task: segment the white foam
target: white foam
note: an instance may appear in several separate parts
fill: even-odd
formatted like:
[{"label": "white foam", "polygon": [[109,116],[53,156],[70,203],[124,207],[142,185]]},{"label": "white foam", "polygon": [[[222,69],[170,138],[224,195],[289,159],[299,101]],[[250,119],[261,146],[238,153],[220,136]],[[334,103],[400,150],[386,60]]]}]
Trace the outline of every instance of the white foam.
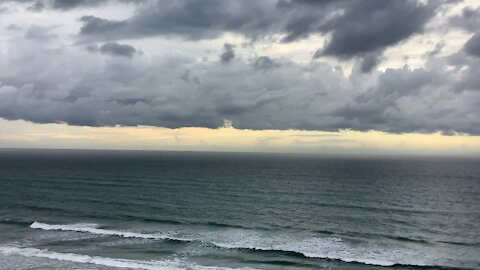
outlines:
[{"label": "white foam", "polygon": [[200,241],[212,244],[221,248],[234,249],[248,249],[266,251],[273,251],[290,252],[301,254],[305,257],[323,259],[334,259],[349,263],[360,263],[369,265],[386,266],[392,266],[397,264],[421,266],[431,266],[440,264],[444,261],[443,258],[434,253],[426,251],[426,248],[422,246],[421,249],[404,248],[389,246],[378,246],[374,244],[353,244],[336,237],[323,237],[291,235],[272,233],[268,233],[251,230],[245,230],[233,229],[220,232],[205,232],[191,236]]},{"label": "white foam", "polygon": [[224,240],[211,242],[217,246],[227,248],[245,248],[266,251],[273,251],[294,252],[312,258],[331,259],[340,260],[346,262],[352,262],[382,266],[391,266],[399,263],[391,255],[388,251],[381,251],[377,249],[367,249],[360,247],[353,248],[344,242],[339,238],[334,237],[324,238],[319,238],[315,237],[303,239],[293,239],[289,237],[265,237],[261,235],[239,235],[231,237],[237,239],[237,241]]},{"label": "white foam", "polygon": [[380,247],[373,245],[354,245],[346,243],[339,238],[333,237],[324,238],[316,237],[311,237],[301,238],[284,235],[274,234],[268,234],[253,230],[237,229],[224,230],[220,231],[187,232],[182,233],[180,238],[178,234],[151,234],[123,231],[99,229],[97,225],[76,224],[62,225],[52,225],[38,222],[34,222],[30,228],[49,230],[74,231],[103,235],[107,235],[133,238],[156,239],[163,240],[167,239],[183,241],[197,241],[228,249],[248,249],[268,251],[275,251],[294,252],[312,258],[332,259],[339,260],[346,262],[354,262],[372,265],[387,266],[391,266],[397,264],[425,266],[438,264],[439,257],[431,254],[426,254],[424,249],[419,250],[403,249],[395,249],[391,247]]},{"label": "white foam", "polygon": [[[20,255],[26,257],[48,258],[48,259],[72,262],[77,263],[93,264],[112,267],[138,269],[145,270],[181,270],[188,269],[211,270],[227,270],[233,268],[229,268],[206,266],[201,266],[194,263],[178,259],[173,260],[155,261],[151,261],[133,260],[84,255],[71,253],[59,253],[41,249],[31,248],[23,248],[11,246],[0,246],[0,253],[8,256],[13,255]],[[240,268],[245,270],[253,268]]]}]

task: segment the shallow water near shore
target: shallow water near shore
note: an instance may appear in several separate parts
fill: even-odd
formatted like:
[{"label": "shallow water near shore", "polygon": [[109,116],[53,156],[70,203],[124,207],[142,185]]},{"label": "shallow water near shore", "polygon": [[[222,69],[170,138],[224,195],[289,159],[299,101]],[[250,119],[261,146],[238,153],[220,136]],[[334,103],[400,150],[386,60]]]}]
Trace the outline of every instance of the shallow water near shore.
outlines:
[{"label": "shallow water near shore", "polygon": [[331,158],[301,155],[177,152],[0,150],[0,269],[291,269],[480,269],[480,163],[479,159],[415,158]]}]

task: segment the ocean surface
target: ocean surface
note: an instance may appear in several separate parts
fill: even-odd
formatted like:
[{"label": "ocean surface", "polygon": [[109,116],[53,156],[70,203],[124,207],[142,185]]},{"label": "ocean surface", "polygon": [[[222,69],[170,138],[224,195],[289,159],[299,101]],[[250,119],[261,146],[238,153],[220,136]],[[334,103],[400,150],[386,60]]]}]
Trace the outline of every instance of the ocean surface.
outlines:
[{"label": "ocean surface", "polygon": [[471,269],[480,269],[480,160],[455,158],[335,158],[296,155],[219,153],[104,151],[0,150],[0,269],[264,269]]}]

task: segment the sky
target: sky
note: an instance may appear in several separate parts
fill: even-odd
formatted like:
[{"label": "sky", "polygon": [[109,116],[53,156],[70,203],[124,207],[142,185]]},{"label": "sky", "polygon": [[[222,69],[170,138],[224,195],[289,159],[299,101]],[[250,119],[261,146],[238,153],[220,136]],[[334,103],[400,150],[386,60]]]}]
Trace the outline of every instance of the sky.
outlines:
[{"label": "sky", "polygon": [[301,152],[335,154],[377,154],[480,155],[480,0],[391,1],[379,0],[46,0],[2,0],[0,4],[0,148],[61,148],[230,151]]}]

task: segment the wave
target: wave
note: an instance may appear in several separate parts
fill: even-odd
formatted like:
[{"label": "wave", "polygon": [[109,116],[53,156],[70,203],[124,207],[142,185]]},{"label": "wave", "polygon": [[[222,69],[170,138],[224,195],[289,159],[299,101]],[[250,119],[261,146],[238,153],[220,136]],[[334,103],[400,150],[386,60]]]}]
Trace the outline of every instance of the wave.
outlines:
[{"label": "wave", "polygon": [[[92,264],[111,267],[140,269],[145,270],[164,270],[168,269],[173,270],[196,269],[203,270],[227,270],[232,268],[205,266],[198,265],[192,262],[177,259],[173,260],[154,261],[132,260],[128,259],[114,258],[95,256],[84,255],[72,253],[65,253],[53,252],[48,250],[33,248],[25,248],[10,246],[0,246],[0,253],[8,256],[13,255],[20,255],[26,257],[30,257],[45,258],[55,260],[72,262],[77,263]],[[253,268],[236,268],[245,270]]]},{"label": "wave", "polygon": [[[380,233],[355,232],[351,231],[345,231],[338,233],[332,232],[333,235],[341,234],[343,235],[355,237],[366,237],[366,236],[374,238],[378,238],[389,239],[398,241],[403,242],[407,242],[423,244],[432,244],[432,243],[426,240],[418,238],[412,238],[401,236],[384,234]],[[322,231],[318,231],[316,232],[320,232]]]},{"label": "wave", "polygon": [[448,241],[436,241],[440,243],[455,245],[460,246],[471,246],[476,247],[480,246],[480,242],[464,242]]},{"label": "wave", "polygon": [[[143,233],[105,229],[99,228],[98,224],[75,224],[57,225],[35,222],[29,226],[35,229],[69,231],[88,233],[100,235],[159,240],[164,240],[186,242],[197,242],[203,245],[217,248],[243,250],[249,252],[278,253],[288,256],[334,260],[346,263],[354,263],[389,267],[394,266],[410,266],[430,268],[443,268],[439,259],[434,253],[430,255],[422,250],[388,248],[369,245],[352,245],[337,237],[324,237],[296,238],[291,236],[275,234],[253,230],[234,229],[217,231],[192,232],[185,234],[171,233],[167,234],[151,233]],[[462,269],[460,268],[447,268],[451,269]]]},{"label": "wave", "polygon": [[255,227],[240,225],[236,225],[225,223],[214,222],[210,221],[204,222],[197,222],[186,220],[163,219],[155,218],[150,218],[133,215],[129,214],[130,215],[121,215],[122,220],[126,218],[126,219],[137,220],[148,223],[159,223],[177,225],[194,225],[219,227],[228,228],[252,229],[270,230],[269,228],[263,227]]},{"label": "wave", "polygon": [[98,224],[83,223],[60,225],[54,225],[43,223],[38,222],[34,222],[29,226],[34,229],[50,230],[67,231],[71,231],[87,233],[98,235],[113,236],[117,236],[127,238],[139,238],[143,239],[164,240],[193,241],[189,239],[175,239],[171,238],[166,235],[158,234],[150,234],[133,232],[114,230],[104,229],[98,228]]},{"label": "wave", "polygon": [[310,258],[335,259],[347,262],[355,262],[374,265],[386,266],[390,266],[396,263],[372,258],[352,258],[335,256],[329,253],[325,254],[319,254],[311,251],[318,250],[321,246],[325,251],[330,246],[335,246],[335,244],[341,243],[341,239],[332,237],[328,238],[316,238],[304,240],[300,242],[290,239],[284,239],[277,242],[271,238],[262,238],[258,233],[238,235],[239,231],[235,232],[230,231],[226,234],[216,233],[205,233],[200,236],[189,238],[163,234],[152,234],[124,231],[105,229],[98,228],[98,224],[90,224],[80,223],[76,224],[54,225],[38,222],[33,222],[30,227],[36,229],[48,230],[71,231],[95,234],[97,235],[114,236],[129,238],[135,238],[159,240],[169,240],[187,242],[200,242],[205,245],[210,245],[218,248],[270,252],[278,252],[296,256],[300,256]]},{"label": "wave", "polygon": [[179,225],[188,224],[182,221],[176,220],[154,218],[150,218],[139,216],[128,214],[120,215],[120,216],[124,221],[125,219],[130,220],[138,220],[147,223],[159,223],[177,225]]}]

